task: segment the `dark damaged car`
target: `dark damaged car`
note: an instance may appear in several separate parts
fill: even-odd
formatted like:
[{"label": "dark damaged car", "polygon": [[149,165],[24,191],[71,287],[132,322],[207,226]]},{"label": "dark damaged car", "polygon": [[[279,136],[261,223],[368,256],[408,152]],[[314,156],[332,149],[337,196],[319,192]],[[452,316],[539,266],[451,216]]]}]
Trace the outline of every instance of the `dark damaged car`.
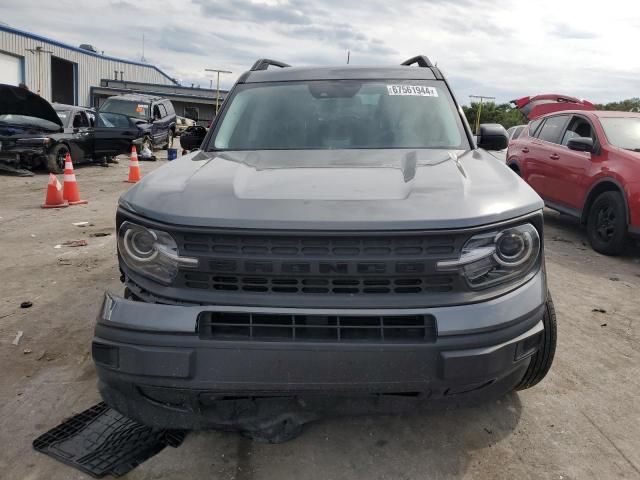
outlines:
[{"label": "dark damaged car", "polygon": [[533,386],[544,378],[552,363],[556,342],[556,319],[544,272],[542,199],[503,163],[486,152],[507,147],[506,131],[499,125],[482,125],[477,143],[441,71],[425,57],[415,57],[401,65],[388,67],[282,68],[284,64],[263,59],[240,77],[199,149],[149,174],[120,198],[117,214],[118,256],[125,288],[124,297],[107,292],[99,314],[92,350],[103,398],[112,407],[147,424],[171,429],[236,428],[260,440],[281,441],[298,433],[302,424],[328,412],[347,413],[377,412],[427,404],[446,406],[469,404]]},{"label": "dark damaged car", "polygon": [[96,114],[93,110],[74,106],[56,104],[52,105],[40,96],[25,89],[8,85],[0,85],[0,163],[6,168],[33,170],[37,168],[44,168],[51,172],[59,172],[63,167],[65,154],[69,153],[75,163],[102,161],[106,158],[130,152],[131,145],[141,134],[134,122],[126,116],[112,113],[106,114]]}]

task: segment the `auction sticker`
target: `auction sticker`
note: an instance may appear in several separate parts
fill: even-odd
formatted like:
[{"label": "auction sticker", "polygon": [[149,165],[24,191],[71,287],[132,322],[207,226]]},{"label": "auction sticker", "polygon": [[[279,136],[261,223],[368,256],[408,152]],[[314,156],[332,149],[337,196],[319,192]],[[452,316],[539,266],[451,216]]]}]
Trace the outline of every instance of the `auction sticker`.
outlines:
[{"label": "auction sticker", "polygon": [[412,96],[419,96],[438,97],[438,94],[436,88],[427,86],[415,85],[387,85],[388,93],[389,95]]}]

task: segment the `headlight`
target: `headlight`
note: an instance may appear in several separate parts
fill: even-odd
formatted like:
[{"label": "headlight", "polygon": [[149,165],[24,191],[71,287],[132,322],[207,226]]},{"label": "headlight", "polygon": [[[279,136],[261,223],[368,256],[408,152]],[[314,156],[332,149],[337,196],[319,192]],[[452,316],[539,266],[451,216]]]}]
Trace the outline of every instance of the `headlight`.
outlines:
[{"label": "headlight", "polygon": [[163,284],[170,284],[175,278],[179,268],[197,268],[198,262],[197,258],[179,256],[176,242],[167,232],[151,229],[125,221],[121,225],[118,231],[118,249],[125,263],[132,269]]},{"label": "headlight", "polygon": [[525,276],[537,265],[540,252],[540,237],[535,227],[529,223],[508,229],[476,235],[467,241],[463,248],[459,259],[441,261],[436,265],[439,271],[458,272],[464,276],[469,286],[473,289],[482,289]]},{"label": "headlight", "polygon": [[34,146],[48,146],[54,141],[50,138],[46,137],[41,138],[37,137],[33,138],[29,138],[19,139],[15,142],[19,145]]}]

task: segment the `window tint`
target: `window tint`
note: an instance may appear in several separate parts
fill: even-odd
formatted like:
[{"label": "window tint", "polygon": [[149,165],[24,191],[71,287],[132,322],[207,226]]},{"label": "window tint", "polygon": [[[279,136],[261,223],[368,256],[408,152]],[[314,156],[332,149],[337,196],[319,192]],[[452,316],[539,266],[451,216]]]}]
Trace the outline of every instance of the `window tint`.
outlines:
[{"label": "window tint", "polygon": [[74,115],[73,126],[75,128],[89,127],[90,126],[89,121],[87,117],[84,112],[78,112]]},{"label": "window tint", "polygon": [[560,115],[547,118],[541,128],[538,138],[545,141],[553,143],[558,143],[561,135],[562,130],[567,119],[567,115]]},{"label": "window tint", "polygon": [[566,146],[571,139],[579,137],[588,137],[595,141],[595,137],[593,131],[589,122],[582,117],[574,116],[570,122],[562,138],[562,145]]},{"label": "window tint", "polygon": [[525,127],[523,126],[519,126],[517,127],[516,127],[515,131],[513,134],[512,139],[517,139],[521,134]]},{"label": "window tint", "polygon": [[164,104],[165,108],[166,106],[167,115],[171,115],[175,114],[175,111],[171,102],[171,101],[165,101]]},{"label": "window tint", "polygon": [[602,125],[608,140],[614,146],[634,151],[640,151],[640,117],[606,117],[600,119]]},{"label": "window tint", "polygon": [[400,80],[379,81],[331,80],[320,81],[249,84],[239,86],[225,109],[214,140],[214,148],[237,150],[288,149],[417,148],[468,148],[461,122],[448,91],[441,82],[420,80],[408,82]]},{"label": "window tint", "polygon": [[108,99],[100,109],[101,112],[117,113],[141,119],[149,119],[149,106],[150,105],[126,100]]},{"label": "window tint", "polygon": [[68,125],[67,123],[70,113],[70,111],[66,110],[56,110],[56,113],[62,122],[65,127]]},{"label": "window tint", "polygon": [[542,121],[542,119],[540,119],[530,122],[529,127],[529,135],[533,137],[534,135],[535,137],[536,132]]},{"label": "window tint", "polygon": [[167,112],[165,106],[162,104],[158,104],[158,107],[160,112],[160,116],[163,118],[167,116]]}]

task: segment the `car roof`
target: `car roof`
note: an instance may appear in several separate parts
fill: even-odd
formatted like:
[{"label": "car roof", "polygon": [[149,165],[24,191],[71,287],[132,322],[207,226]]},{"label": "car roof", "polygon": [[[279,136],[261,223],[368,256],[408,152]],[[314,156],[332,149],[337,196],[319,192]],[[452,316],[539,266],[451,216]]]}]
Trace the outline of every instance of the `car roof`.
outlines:
[{"label": "car roof", "polygon": [[84,107],[65,104],[57,103],[52,103],[52,107],[56,110],[82,110],[86,111],[93,110],[92,108],[88,107]]},{"label": "car roof", "polygon": [[265,70],[249,71],[241,77],[240,83],[282,82],[289,81],[322,80],[340,80],[344,79],[365,80],[373,79],[388,80],[432,80],[437,79],[431,68],[424,68],[409,66],[372,66],[350,65],[343,65],[330,67],[298,67],[276,68]]},{"label": "car roof", "polygon": [[107,99],[114,99],[132,101],[151,102],[155,101],[159,101],[166,100],[162,97],[157,96],[142,94],[138,94],[128,93],[130,94],[125,94],[113,96]]}]

